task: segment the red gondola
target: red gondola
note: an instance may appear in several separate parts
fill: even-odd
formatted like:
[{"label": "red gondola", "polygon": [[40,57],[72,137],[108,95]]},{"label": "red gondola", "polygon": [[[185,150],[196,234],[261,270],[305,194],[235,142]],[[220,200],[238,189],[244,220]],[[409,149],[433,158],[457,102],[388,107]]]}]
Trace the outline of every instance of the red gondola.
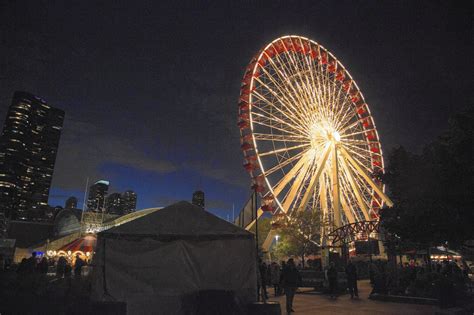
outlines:
[{"label": "red gondola", "polygon": [[333,61],[330,61],[328,66],[328,70],[330,73],[334,73],[336,72],[337,64],[335,60],[331,60]]},{"label": "red gondola", "polygon": [[262,198],[263,202],[263,203],[267,204],[273,202],[274,198],[274,196],[270,194]]},{"label": "red gondola", "polygon": [[246,122],[249,118],[249,113],[247,112],[243,112],[239,114],[239,119],[242,120],[246,120]]},{"label": "red gondola", "polygon": [[363,127],[364,126],[366,128],[368,128],[372,126],[371,120],[370,117],[368,117],[362,120]]},{"label": "red gondola", "polygon": [[243,164],[243,166],[248,172],[252,171],[256,169],[256,165],[251,163],[247,163]]},{"label": "red gondola", "polygon": [[356,110],[359,115],[361,116],[366,113],[367,113],[367,110],[365,102],[364,104],[363,104],[359,106],[358,106]]},{"label": "red gondola", "polygon": [[345,76],[345,74],[344,69],[341,69],[337,71],[336,80],[343,82],[342,81],[344,80]]},{"label": "red gondola", "polygon": [[328,57],[327,52],[323,51],[322,53],[321,51],[321,55],[320,64],[322,64],[323,65],[328,63]]},{"label": "red gondola", "polygon": [[245,142],[241,145],[241,149],[245,151],[253,149],[253,146],[249,143]]},{"label": "red gondola", "polygon": [[306,54],[310,53],[311,50],[310,45],[307,44],[307,42],[304,42],[303,45],[303,53]]},{"label": "red gondola", "polygon": [[320,54],[319,51],[319,47],[317,46],[311,46],[310,55],[312,59],[316,59],[319,58]]},{"label": "red gondola", "polygon": [[262,211],[267,212],[272,212],[276,209],[271,205],[265,205],[261,207]]},{"label": "red gondola", "polygon": [[348,92],[350,89],[352,85],[352,80],[346,80],[345,82],[344,80],[343,87],[344,91]]},{"label": "red gondola", "polygon": [[249,104],[246,102],[241,101],[239,104],[239,111],[242,112],[248,112],[249,110]]},{"label": "red gondola", "polygon": [[246,121],[239,121],[237,124],[238,126],[241,130],[244,129],[248,128],[249,126],[248,122]]},{"label": "red gondola", "polygon": [[250,134],[248,134],[243,136],[242,135],[241,140],[243,142],[252,142],[252,135]]},{"label": "red gondola", "polygon": [[358,91],[353,91],[355,92],[351,93],[351,98],[352,102],[357,103],[360,99],[360,95]]},{"label": "red gondola", "polygon": [[371,146],[370,150],[375,153],[380,153],[380,150],[378,146],[376,145],[371,145]]},{"label": "red gondola", "polygon": [[281,54],[281,53],[285,52],[285,49],[282,42],[281,41],[277,41],[277,42],[273,44],[277,53],[277,54]]},{"label": "red gondola", "polygon": [[372,131],[367,132],[366,135],[368,140],[372,140],[376,139],[376,136],[375,131],[372,130]]}]

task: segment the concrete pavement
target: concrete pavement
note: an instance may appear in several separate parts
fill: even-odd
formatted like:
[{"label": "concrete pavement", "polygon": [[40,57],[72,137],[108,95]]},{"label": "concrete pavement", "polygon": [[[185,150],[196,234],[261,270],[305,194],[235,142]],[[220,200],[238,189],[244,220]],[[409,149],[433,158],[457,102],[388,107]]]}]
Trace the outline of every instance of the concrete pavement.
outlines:
[{"label": "concrete pavement", "polygon": [[[293,307],[296,315],[337,314],[381,314],[385,315],[392,314],[401,314],[405,315],[418,314],[434,314],[439,308],[435,306],[397,303],[368,300],[371,289],[369,282],[363,280],[358,282],[359,292],[359,299],[352,300],[349,294],[342,295],[332,301],[329,296],[320,294],[304,289],[299,289],[299,291],[295,296]],[[273,289],[268,289],[269,296],[271,301],[278,301],[281,306],[282,314],[286,314],[285,296],[273,297]]]}]

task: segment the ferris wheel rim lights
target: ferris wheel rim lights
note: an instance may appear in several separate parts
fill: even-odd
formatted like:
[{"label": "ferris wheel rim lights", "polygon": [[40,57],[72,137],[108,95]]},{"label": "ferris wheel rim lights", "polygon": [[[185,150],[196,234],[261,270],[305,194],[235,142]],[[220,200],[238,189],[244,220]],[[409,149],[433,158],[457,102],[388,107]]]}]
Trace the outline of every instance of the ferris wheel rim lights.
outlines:
[{"label": "ferris wheel rim lights", "polygon": [[[260,113],[255,113],[254,108],[258,104],[252,98],[263,99],[259,95],[257,89],[265,85],[260,77],[271,77],[264,67],[270,63],[275,64],[281,55],[294,55],[301,59],[305,59],[308,66],[305,71],[313,75],[310,63],[318,64],[334,81],[329,83],[338,85],[345,95],[351,101],[353,109],[358,118],[356,122],[361,129],[360,133],[364,134],[370,158],[369,169],[383,173],[384,166],[382,149],[380,143],[380,139],[372,115],[363,95],[358,86],[348,71],[336,57],[320,44],[305,37],[293,35],[287,35],[276,39],[260,50],[247,67],[242,81],[239,102],[239,119],[238,124],[241,134],[241,148],[244,154],[244,167],[250,174],[253,180],[253,187],[261,194],[266,197],[265,210],[275,212],[275,209],[285,210],[278,198],[267,176],[262,159],[266,153],[259,152],[259,145],[256,136],[256,129],[254,115],[265,116]],[[335,149],[341,143],[345,141],[345,135],[340,133],[335,126],[334,122],[326,124],[331,128],[320,128],[321,119],[310,133],[309,140],[314,151],[324,140],[332,144],[327,146]],[[273,134],[273,129],[278,129],[274,123],[269,126],[272,131],[272,137],[280,141],[285,141],[285,148],[276,150],[270,153],[279,154],[287,149],[286,142],[301,142],[300,146],[294,146],[294,151],[307,146],[306,142],[301,135],[291,135]],[[381,208],[386,197],[376,193],[371,202],[371,207]],[[293,78],[287,77],[287,82],[282,82],[291,86],[290,79],[298,80],[303,77],[301,72],[296,72]],[[296,90],[292,87],[295,93],[288,89],[289,99],[297,96]],[[275,197],[277,205],[273,206],[268,197]],[[287,123],[285,117],[279,121],[275,118],[279,124]],[[313,156],[312,164],[317,163]],[[378,217],[377,213],[373,211],[374,217]],[[340,163],[336,156],[335,163]],[[355,169],[350,164],[348,168]],[[311,161],[310,156],[305,157]],[[308,84],[307,89],[312,87]],[[294,161],[290,161],[292,166]],[[381,192],[383,194],[383,186]]]}]

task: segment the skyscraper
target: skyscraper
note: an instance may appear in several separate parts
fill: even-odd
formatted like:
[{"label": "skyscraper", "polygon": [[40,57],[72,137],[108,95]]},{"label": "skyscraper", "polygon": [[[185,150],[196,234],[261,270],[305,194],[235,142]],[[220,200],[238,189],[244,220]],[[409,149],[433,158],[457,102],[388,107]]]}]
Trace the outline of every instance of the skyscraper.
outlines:
[{"label": "skyscraper", "polygon": [[110,214],[114,214],[121,215],[123,214],[123,208],[122,197],[120,193],[112,193],[107,197],[106,206],[106,212]]},{"label": "skyscraper", "polygon": [[88,199],[87,202],[87,206],[88,210],[95,212],[101,212],[105,210],[105,199],[107,195],[109,186],[109,181],[104,180],[100,180],[90,186]]},{"label": "skyscraper", "polygon": [[68,209],[76,209],[77,207],[78,201],[76,197],[72,196],[68,198],[65,203],[65,208]]},{"label": "skyscraper", "polygon": [[193,194],[192,200],[192,204],[196,205],[200,207],[204,208],[205,204],[205,196],[203,191],[195,191]]},{"label": "skyscraper", "polygon": [[42,99],[26,92],[15,92],[10,106],[7,115],[0,140],[0,212],[10,219],[29,220],[27,219],[41,220],[41,214],[47,207],[49,192],[65,113],[61,110],[50,106]]},{"label": "skyscraper", "polygon": [[121,195],[122,199],[122,204],[123,214],[125,214],[133,212],[136,210],[137,199],[137,195],[134,191],[130,190],[129,190],[127,191],[126,191]]}]

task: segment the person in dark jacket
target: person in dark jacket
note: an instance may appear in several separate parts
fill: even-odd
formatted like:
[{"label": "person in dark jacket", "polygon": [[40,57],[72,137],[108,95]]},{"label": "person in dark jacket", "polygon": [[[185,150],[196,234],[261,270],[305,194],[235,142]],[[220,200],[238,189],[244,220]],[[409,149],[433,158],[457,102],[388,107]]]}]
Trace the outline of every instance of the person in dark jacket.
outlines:
[{"label": "person in dark jacket", "polygon": [[80,278],[81,276],[81,272],[82,268],[85,264],[84,260],[82,258],[81,260],[80,254],[77,254],[76,257],[74,268],[74,274],[75,278]]},{"label": "person in dark jacket", "polygon": [[65,267],[67,263],[67,261],[64,256],[60,256],[57,262],[56,269],[56,274],[57,278],[63,278],[65,273]]},{"label": "person in dark jacket", "polygon": [[357,277],[357,271],[355,266],[350,259],[349,262],[345,270],[347,278],[347,283],[348,287],[351,297],[352,300],[354,296],[358,298]]},{"label": "person in dark jacket", "polygon": [[332,298],[336,298],[337,296],[337,281],[338,283],[337,276],[337,270],[335,266],[334,262],[331,262],[329,267],[327,270],[327,277],[329,285],[330,297]]},{"label": "person in dark jacket", "polygon": [[293,307],[293,301],[295,293],[301,281],[300,274],[295,265],[293,259],[289,259],[285,267],[282,271],[283,286],[285,291],[286,297],[286,306],[287,314],[294,312]]},{"label": "person in dark jacket", "polygon": [[260,267],[261,285],[261,293],[264,300],[268,300],[268,296],[266,286],[268,283],[268,268],[266,264],[267,263],[261,262],[259,269]]}]

